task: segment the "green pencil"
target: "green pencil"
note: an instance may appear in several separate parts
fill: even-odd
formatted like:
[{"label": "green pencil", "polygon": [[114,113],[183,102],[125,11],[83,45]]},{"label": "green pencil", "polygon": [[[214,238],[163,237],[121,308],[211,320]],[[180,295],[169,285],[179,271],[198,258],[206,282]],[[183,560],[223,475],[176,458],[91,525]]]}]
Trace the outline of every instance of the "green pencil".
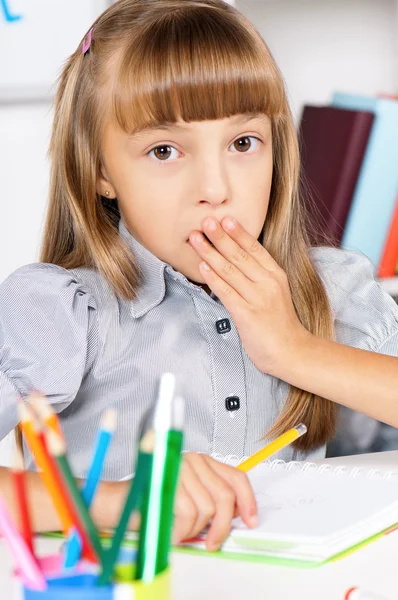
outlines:
[{"label": "green pencil", "polygon": [[82,497],[66,456],[66,448],[65,443],[60,436],[51,429],[47,429],[45,433],[48,450],[55,460],[59,468],[62,477],[64,481],[66,491],[69,492],[69,499],[81,521],[81,526],[85,531],[91,542],[100,562],[102,563],[103,557],[103,551],[97,530],[91,518],[86,505]]},{"label": "green pencil", "polygon": [[137,562],[136,579],[142,579],[145,583],[149,583],[168,566],[168,560],[173,519],[174,501],[177,483],[183,437],[182,430],[184,405],[181,398],[173,398],[174,388],[174,377],[170,374],[164,374],[161,381],[159,396],[155,409],[154,423],[155,441],[150,483],[146,500],[143,504],[142,510]]},{"label": "green pencil", "polygon": [[127,498],[118,524],[114,534],[110,548],[104,553],[103,568],[98,580],[99,585],[107,585],[112,576],[114,568],[131,514],[140,507],[141,501],[148,485],[152,462],[152,455],[154,447],[154,432],[151,428],[143,434],[140,443],[135,475],[132,480]]}]

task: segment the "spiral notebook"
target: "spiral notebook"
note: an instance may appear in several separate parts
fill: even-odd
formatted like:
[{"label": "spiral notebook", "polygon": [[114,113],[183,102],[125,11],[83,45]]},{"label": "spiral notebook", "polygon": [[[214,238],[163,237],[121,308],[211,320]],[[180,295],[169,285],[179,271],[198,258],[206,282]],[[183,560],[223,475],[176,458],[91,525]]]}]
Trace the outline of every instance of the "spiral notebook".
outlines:
[{"label": "spiral notebook", "polygon": [[[237,555],[242,558],[265,560],[269,562],[283,562],[300,566],[315,566],[330,560],[339,558],[396,527],[398,522],[398,472],[384,472],[373,469],[369,470],[324,464],[293,462],[286,463],[280,460],[265,462],[248,473],[257,499],[260,523],[257,529],[248,529],[240,519],[235,519],[230,535],[222,547],[222,554]],[[183,544],[187,548],[204,548],[203,535]]]}]

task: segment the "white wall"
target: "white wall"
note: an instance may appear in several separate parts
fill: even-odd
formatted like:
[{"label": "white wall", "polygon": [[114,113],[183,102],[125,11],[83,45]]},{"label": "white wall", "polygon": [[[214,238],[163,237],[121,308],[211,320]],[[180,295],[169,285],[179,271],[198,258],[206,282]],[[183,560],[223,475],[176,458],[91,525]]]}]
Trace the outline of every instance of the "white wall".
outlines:
[{"label": "white wall", "polygon": [[398,90],[398,4],[396,0],[236,0],[235,5],[253,21],[270,48],[285,78],[290,96],[292,108],[297,121],[304,103],[326,103],[330,100],[332,92],[338,89],[349,92],[369,94],[376,94],[382,91],[391,93]]},{"label": "white wall", "polygon": [[14,106],[0,105],[0,193],[2,213],[0,220],[0,282],[12,271],[23,264],[35,261],[38,255],[39,237],[42,224],[48,189],[48,164],[46,156],[49,138],[51,121],[51,105],[43,104],[20,105]]}]

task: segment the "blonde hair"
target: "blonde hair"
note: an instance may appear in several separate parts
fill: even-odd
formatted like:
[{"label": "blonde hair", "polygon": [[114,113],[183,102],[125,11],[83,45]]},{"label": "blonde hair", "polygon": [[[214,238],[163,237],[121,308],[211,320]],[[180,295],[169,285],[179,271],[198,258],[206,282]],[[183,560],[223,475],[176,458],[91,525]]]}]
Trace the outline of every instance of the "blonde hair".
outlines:
[{"label": "blonde hair", "polygon": [[[84,266],[95,268],[109,281],[117,295],[133,300],[140,282],[139,274],[133,257],[118,234],[118,207],[96,193],[96,182],[101,163],[101,137],[104,126],[111,119],[127,132],[132,133],[153,124],[220,119],[243,113],[265,113],[271,118],[273,139],[273,178],[268,212],[261,238],[262,243],[287,274],[297,315],[304,327],[315,335],[325,338],[333,338],[333,323],[325,289],[309,258],[307,240],[299,198],[299,155],[297,139],[281,75],[265,43],[250,21],[235,9],[221,0],[118,0],[94,22],[92,44],[86,55],[82,54],[82,42],[67,62],[61,74],[56,99],[50,151],[52,161],[49,204],[41,257],[42,262],[55,263],[68,269]],[[308,450],[324,444],[335,432],[336,404],[291,386],[284,409],[266,437],[276,435],[300,422],[307,424],[308,433],[296,442],[297,449]]]}]

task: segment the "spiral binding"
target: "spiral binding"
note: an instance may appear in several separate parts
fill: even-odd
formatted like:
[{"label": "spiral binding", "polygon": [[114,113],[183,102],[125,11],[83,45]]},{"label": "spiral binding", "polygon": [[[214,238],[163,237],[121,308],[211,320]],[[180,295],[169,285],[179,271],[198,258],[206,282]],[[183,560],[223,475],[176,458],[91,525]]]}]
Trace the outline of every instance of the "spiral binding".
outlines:
[{"label": "spiral binding", "polygon": [[[293,461],[287,462],[280,459],[269,459],[261,463],[258,468],[265,466],[272,471],[282,469],[289,471],[315,472],[321,474],[329,474],[335,476],[356,477],[360,477],[384,479],[398,479],[398,471],[384,471],[372,468],[367,470],[362,467],[354,467],[350,468],[344,465],[335,466],[326,463],[322,464],[317,464],[309,461],[305,462]],[[211,457],[227,465],[237,466],[249,457],[240,458],[236,455],[229,455],[223,456],[214,452]]]}]

